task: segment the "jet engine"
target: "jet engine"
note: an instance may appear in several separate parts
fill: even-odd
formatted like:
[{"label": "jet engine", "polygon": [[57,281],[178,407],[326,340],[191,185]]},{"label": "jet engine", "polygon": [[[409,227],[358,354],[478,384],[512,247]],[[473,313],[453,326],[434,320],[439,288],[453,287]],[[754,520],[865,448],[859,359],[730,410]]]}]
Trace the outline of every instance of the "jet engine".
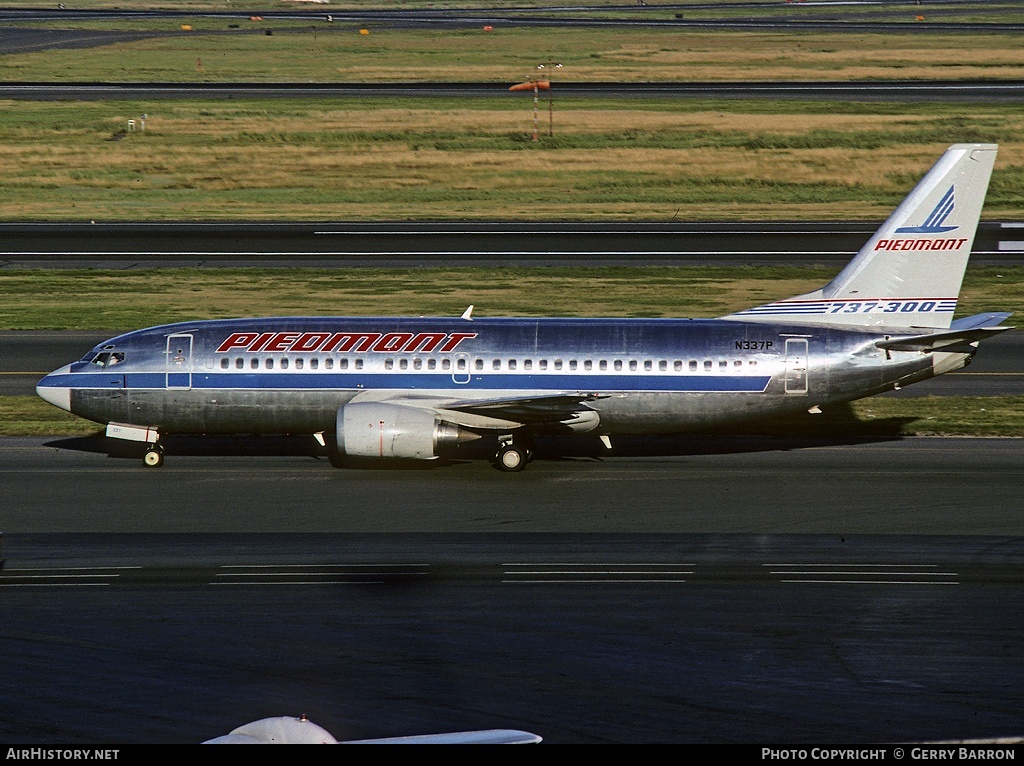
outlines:
[{"label": "jet engine", "polygon": [[336,434],[338,453],[349,456],[430,459],[436,459],[442,449],[480,438],[480,435],[442,419],[434,411],[409,406],[378,402],[355,402],[339,407],[336,420]]}]

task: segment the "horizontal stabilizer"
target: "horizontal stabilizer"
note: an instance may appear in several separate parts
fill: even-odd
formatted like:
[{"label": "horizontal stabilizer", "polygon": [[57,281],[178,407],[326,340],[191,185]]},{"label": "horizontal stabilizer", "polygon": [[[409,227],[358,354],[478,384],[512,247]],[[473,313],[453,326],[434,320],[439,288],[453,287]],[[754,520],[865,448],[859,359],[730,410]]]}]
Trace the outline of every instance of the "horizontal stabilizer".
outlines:
[{"label": "horizontal stabilizer", "polygon": [[931,351],[966,343],[975,343],[1014,328],[1000,325],[1011,313],[987,313],[964,318],[953,323],[948,331],[919,335],[892,336],[876,342],[876,346],[890,350],[913,351]]}]

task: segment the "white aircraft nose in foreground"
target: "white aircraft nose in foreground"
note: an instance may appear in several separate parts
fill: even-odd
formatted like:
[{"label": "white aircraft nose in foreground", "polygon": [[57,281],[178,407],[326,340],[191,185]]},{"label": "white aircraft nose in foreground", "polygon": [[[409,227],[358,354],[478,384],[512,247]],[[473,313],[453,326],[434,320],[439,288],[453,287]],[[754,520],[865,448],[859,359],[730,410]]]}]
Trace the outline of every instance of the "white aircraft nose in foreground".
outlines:
[{"label": "white aircraft nose in foreground", "polygon": [[345,317],[284,317],[198,321],[149,328],[114,337],[38,382],[37,394],[60,408],[106,425],[106,436],[146,443],[145,464],[162,465],[166,434],[312,434],[339,463],[347,457],[424,459],[458,455],[463,444],[486,437],[494,441],[493,461],[503,471],[521,470],[530,459],[535,435],[576,434],[599,438],[609,448],[617,435],[671,434],[824,408],[906,386],[967,365],[983,339],[1010,328],[1000,326],[1009,313],[989,313],[953,320],[954,313],[997,151],[995,144],[958,144],[951,146],[839,275],[821,289],[714,319],[476,318],[469,312],[450,318]]},{"label": "white aircraft nose in foreground", "polygon": [[533,744],[541,742],[541,737],[525,731],[496,729],[364,740],[338,741],[326,730],[303,717],[275,717],[258,720],[240,727],[226,735],[209,740],[202,744]]}]

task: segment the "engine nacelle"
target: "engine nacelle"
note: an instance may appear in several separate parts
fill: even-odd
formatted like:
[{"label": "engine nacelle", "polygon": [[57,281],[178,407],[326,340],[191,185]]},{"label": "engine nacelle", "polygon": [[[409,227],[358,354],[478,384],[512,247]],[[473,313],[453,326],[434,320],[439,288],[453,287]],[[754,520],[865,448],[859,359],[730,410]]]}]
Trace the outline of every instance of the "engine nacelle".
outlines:
[{"label": "engine nacelle", "polygon": [[336,419],[336,436],[339,453],[350,456],[395,458],[436,459],[443,448],[480,438],[477,434],[443,420],[435,412],[414,407],[378,402],[355,402],[340,407]]}]

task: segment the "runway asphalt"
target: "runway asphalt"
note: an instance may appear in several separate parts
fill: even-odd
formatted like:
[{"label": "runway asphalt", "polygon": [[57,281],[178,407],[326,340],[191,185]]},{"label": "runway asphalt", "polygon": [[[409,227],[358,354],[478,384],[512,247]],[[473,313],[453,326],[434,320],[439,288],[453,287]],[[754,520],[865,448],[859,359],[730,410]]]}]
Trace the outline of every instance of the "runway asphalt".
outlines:
[{"label": "runway asphalt", "polygon": [[103,438],[9,438],[2,441],[0,471],[5,489],[1,528],[6,532],[131,533],[215,532],[416,533],[732,533],[1013,535],[1022,530],[1019,482],[1024,460],[1019,440],[934,438],[819,439],[724,437],[616,440],[611,454],[585,440],[537,441],[537,458],[524,473],[506,476],[483,461],[403,464],[368,462],[353,469],[333,469],[311,438],[194,440],[183,437],[167,442],[168,461],[161,469],[146,469],[136,455],[112,453]]},{"label": "runway asphalt", "polygon": [[390,467],[339,470],[308,454],[181,454],[158,472],[96,450],[81,440],[0,438],[5,568],[0,576],[4,694],[0,694],[0,742],[74,745],[198,742],[261,716],[305,714],[341,739],[501,727],[534,731],[548,743],[627,743],[868,744],[1020,736],[1019,690],[1024,682],[1024,573],[1019,491],[1024,455],[1015,439],[913,439],[851,443],[745,440],[692,443],[673,454],[539,460],[524,474],[504,474],[476,462],[410,470]]},{"label": "runway asphalt", "polygon": [[[244,267],[285,268],[379,267],[391,268],[516,265],[573,267],[631,265],[635,266],[740,265],[763,266],[846,265],[881,222],[741,223],[548,223],[520,224],[487,222],[366,224],[353,222],[322,221],[302,223],[209,223],[187,222],[149,223],[0,223],[0,269],[103,269]],[[1024,246],[1024,223],[1008,221],[980,223],[971,258],[972,265],[1020,266]]]}]

